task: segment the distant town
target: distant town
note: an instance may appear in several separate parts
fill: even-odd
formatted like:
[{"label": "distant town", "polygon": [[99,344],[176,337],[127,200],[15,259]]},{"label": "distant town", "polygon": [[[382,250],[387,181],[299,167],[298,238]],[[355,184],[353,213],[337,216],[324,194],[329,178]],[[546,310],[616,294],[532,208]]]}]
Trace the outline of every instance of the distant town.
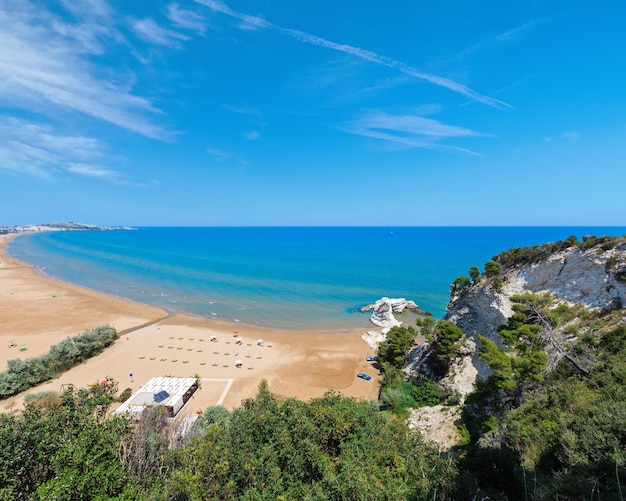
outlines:
[{"label": "distant town", "polygon": [[110,227],[70,222],[54,222],[56,223],[35,224],[12,226],[0,226],[0,234],[22,233],[51,231],[74,231],[97,230],[133,230],[134,228],[123,226],[125,227]]}]

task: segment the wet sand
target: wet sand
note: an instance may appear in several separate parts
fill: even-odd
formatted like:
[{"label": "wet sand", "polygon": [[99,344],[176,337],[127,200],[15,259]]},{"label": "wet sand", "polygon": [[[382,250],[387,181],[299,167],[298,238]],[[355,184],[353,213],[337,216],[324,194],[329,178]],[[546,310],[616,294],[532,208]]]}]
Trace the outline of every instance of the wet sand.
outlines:
[{"label": "wet sand", "polygon": [[[51,346],[66,338],[101,325],[112,325],[121,337],[103,353],[68,371],[56,379],[25,392],[58,391],[67,383],[82,388],[110,376],[118,382],[120,391],[128,387],[135,391],[153,376],[201,377],[201,388],[185,406],[185,412],[197,412],[218,403],[232,409],[238,406],[243,399],[254,397],[260,382],[265,379],[274,394],[307,400],[333,390],[345,395],[367,400],[376,400],[378,392],[378,373],[364,357],[375,354],[361,338],[366,329],[353,329],[326,331],[292,331],[269,329],[237,323],[220,322],[213,319],[168,313],[161,309],[108,295],[42,276],[35,268],[7,256],[6,245],[13,235],[0,235],[0,370],[5,370],[7,361],[16,358],[25,359],[46,354]],[[15,411],[23,407],[23,394],[0,402],[0,412]],[[372,381],[365,381],[356,377],[358,371],[372,375]],[[236,367],[236,360],[241,360],[241,367]]]}]

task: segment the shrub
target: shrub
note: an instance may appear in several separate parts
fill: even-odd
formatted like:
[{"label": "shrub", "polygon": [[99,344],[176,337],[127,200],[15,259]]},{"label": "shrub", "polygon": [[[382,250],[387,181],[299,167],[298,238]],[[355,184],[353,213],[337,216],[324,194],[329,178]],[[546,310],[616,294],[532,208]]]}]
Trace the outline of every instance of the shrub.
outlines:
[{"label": "shrub", "polygon": [[501,278],[497,277],[498,278],[495,278],[493,283],[493,287],[496,292],[500,292],[502,289],[503,285],[503,281]]},{"label": "shrub", "polygon": [[101,326],[91,330],[85,330],[82,334],[66,339],[51,347],[49,353],[40,357],[32,358],[26,360],[16,359],[7,361],[7,369],[4,373],[0,373],[0,400],[17,394],[52,378],[63,371],[75,366],[87,359],[100,353],[116,339],[117,333],[113,327],[107,326]]},{"label": "shrub", "polygon": [[429,380],[425,380],[419,384],[411,384],[411,393],[414,399],[414,407],[435,406],[441,402],[441,392],[438,385],[434,382]]},{"label": "shrub", "polygon": [[501,274],[502,266],[501,264],[497,262],[492,260],[485,263],[484,268],[484,272],[485,276],[490,277],[497,277]]},{"label": "shrub", "polygon": [[24,406],[33,406],[41,408],[50,408],[54,406],[58,406],[60,403],[60,398],[57,392],[50,391],[46,391],[25,395],[24,400]]}]

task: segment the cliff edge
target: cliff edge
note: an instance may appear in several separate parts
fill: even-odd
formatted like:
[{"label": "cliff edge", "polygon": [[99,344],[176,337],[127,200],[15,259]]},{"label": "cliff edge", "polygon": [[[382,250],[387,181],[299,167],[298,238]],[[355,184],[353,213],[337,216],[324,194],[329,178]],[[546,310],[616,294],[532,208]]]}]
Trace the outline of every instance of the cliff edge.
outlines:
[{"label": "cliff edge", "polygon": [[[453,322],[463,330],[467,338],[461,350],[459,359],[455,360],[442,384],[459,393],[463,397],[471,392],[475,380],[491,373],[489,367],[477,358],[478,334],[485,336],[500,345],[497,329],[513,314],[511,297],[525,293],[546,294],[552,295],[554,308],[560,304],[580,305],[587,309],[612,310],[626,306],[626,242],[625,238],[605,237],[586,237],[582,243],[562,242],[523,249],[512,249],[494,257],[494,261],[500,265],[500,273],[496,276],[483,276],[451,298],[444,319]],[[546,349],[549,358],[548,367],[554,367],[577,338],[568,334],[567,324],[554,330],[555,342]]]}]

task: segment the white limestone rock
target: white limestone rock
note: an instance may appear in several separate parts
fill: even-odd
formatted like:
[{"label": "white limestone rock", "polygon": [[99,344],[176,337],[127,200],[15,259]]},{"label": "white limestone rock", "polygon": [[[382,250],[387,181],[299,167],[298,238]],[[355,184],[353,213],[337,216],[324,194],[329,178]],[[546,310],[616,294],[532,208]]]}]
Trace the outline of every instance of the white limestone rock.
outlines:
[{"label": "white limestone rock", "polygon": [[366,305],[359,310],[363,312],[372,311],[370,320],[373,324],[388,330],[393,327],[402,325],[402,322],[395,318],[394,313],[401,313],[408,311],[418,314],[426,315],[427,313],[422,311],[416,303],[410,300],[403,298],[393,298],[383,297],[372,304]]},{"label": "white limestone rock", "polygon": [[361,337],[370,347],[374,352],[378,351],[379,344],[387,339],[386,333],[380,332],[370,330],[365,333]]},{"label": "white limestone rock", "polygon": [[[478,342],[477,335],[482,335],[501,345],[501,341],[497,334],[497,328],[513,314],[511,296],[525,292],[538,293],[549,293],[567,304],[582,304],[588,308],[609,308],[614,305],[626,305],[626,284],[614,270],[626,270],[626,244],[621,244],[612,249],[601,252],[596,248],[587,249],[571,248],[557,252],[541,262],[519,266],[505,271],[502,275],[503,284],[500,291],[495,291],[490,280],[485,280],[471,287],[449,304],[444,318],[460,326],[475,348],[457,360],[453,369],[442,383],[464,396],[470,391],[476,379],[486,377],[490,372],[488,366],[479,360],[475,346]],[[556,352],[546,351],[550,359],[549,366],[554,366],[557,362],[551,358],[562,356]]]}]

